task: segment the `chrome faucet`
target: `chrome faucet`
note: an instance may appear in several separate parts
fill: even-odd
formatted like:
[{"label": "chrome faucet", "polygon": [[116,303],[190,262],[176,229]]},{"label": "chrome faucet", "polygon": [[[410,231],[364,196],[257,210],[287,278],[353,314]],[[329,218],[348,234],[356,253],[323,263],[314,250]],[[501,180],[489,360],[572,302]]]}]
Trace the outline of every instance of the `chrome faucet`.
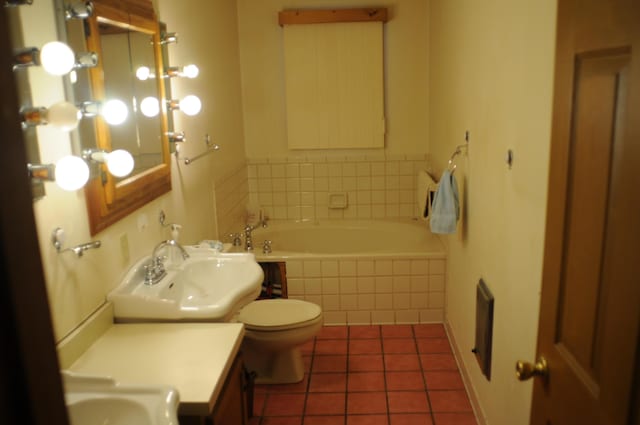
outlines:
[{"label": "chrome faucet", "polygon": [[158,251],[165,246],[170,246],[178,248],[181,252],[183,259],[189,258],[189,255],[185,249],[177,241],[170,239],[161,242],[155,246],[152,252],[150,263],[145,266],[145,279],[144,283],[147,285],[153,285],[159,282],[166,274],[166,270],[163,261],[163,257],[158,256]]},{"label": "chrome faucet", "polygon": [[261,210],[260,214],[260,218],[257,224],[254,225],[246,224],[244,230],[245,247],[245,251],[253,251],[252,232],[254,230],[259,226],[265,228],[268,226],[268,222],[269,218],[265,214],[264,216]]}]

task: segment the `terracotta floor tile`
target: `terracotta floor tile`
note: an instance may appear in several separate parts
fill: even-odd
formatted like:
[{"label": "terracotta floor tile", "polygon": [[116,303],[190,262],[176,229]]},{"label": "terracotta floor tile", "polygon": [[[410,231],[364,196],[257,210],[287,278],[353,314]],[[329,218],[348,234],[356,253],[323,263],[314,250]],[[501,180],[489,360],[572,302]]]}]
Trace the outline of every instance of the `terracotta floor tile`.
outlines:
[{"label": "terracotta floor tile", "polygon": [[289,417],[266,417],[262,419],[261,425],[302,425],[302,416],[297,416],[293,417],[291,416]]},{"label": "terracotta floor tile", "polygon": [[347,340],[343,339],[327,339],[323,340],[317,340],[315,346],[315,353],[320,355],[325,354],[337,355],[335,354],[347,354]]},{"label": "terracotta floor tile", "polygon": [[313,353],[315,345],[315,341],[316,340],[312,339],[305,343],[300,346],[300,352],[304,355],[309,355]]},{"label": "terracotta floor tile", "polygon": [[417,354],[384,354],[384,365],[386,371],[420,371],[420,359]]},{"label": "terracotta floor tile", "polygon": [[324,326],[315,338],[320,339],[348,339],[348,326]]},{"label": "terracotta floor tile", "polygon": [[264,407],[265,406],[266,394],[262,393],[254,393],[253,404],[253,415],[256,416],[262,416]]},{"label": "terracotta floor tile", "polygon": [[380,338],[381,334],[380,327],[379,325],[372,325],[370,326],[349,326],[349,339],[375,338]]},{"label": "terracotta floor tile", "polygon": [[320,355],[318,356],[314,356],[312,367],[312,373],[323,372],[346,372],[347,368],[347,355]]},{"label": "terracotta floor tile", "polygon": [[422,413],[414,413],[412,414],[409,413],[405,414],[390,414],[390,425],[433,425],[432,419],[430,414]]},{"label": "terracotta floor tile", "polygon": [[304,368],[305,373],[309,373],[311,369],[312,357],[311,355],[303,355],[302,358],[303,358]]},{"label": "terracotta floor tile", "polygon": [[435,425],[477,425],[476,417],[472,413],[434,413]]},{"label": "terracotta floor tile", "polygon": [[311,375],[309,386],[309,392],[345,392],[347,385],[347,377],[346,373],[318,373]]},{"label": "terracotta floor tile", "polygon": [[266,399],[264,411],[263,412],[264,416],[287,416],[302,415],[304,407],[305,394],[269,394]]},{"label": "terracotta floor tile", "polygon": [[360,391],[385,391],[385,377],[383,372],[353,372],[348,375],[347,390],[351,392]]},{"label": "terracotta floor tile", "polygon": [[430,370],[457,370],[457,364],[453,355],[449,354],[441,353],[443,354],[421,354],[420,359],[422,367],[425,371]]},{"label": "terracotta floor tile", "polygon": [[441,338],[446,337],[446,332],[443,324],[417,324],[412,326],[413,328],[416,338],[426,338],[437,337]]},{"label": "terracotta floor tile", "polygon": [[345,401],[346,395],[343,391],[342,393],[309,393],[307,396],[305,415],[345,415]]},{"label": "terracotta floor tile", "polygon": [[380,339],[356,339],[354,340],[350,340],[348,345],[349,355],[358,354],[377,354],[382,353],[382,347]]},{"label": "terracotta floor tile", "polygon": [[275,384],[265,385],[269,394],[282,393],[303,393],[307,391],[309,376],[309,374],[305,374],[301,382],[289,384]]},{"label": "terracotta floor tile", "polygon": [[350,355],[348,359],[348,371],[351,372],[378,371],[382,371],[384,369],[382,355],[375,354],[373,355]]},{"label": "terracotta floor tile", "polygon": [[383,341],[383,353],[415,353],[417,352],[415,339],[411,338],[388,338]]},{"label": "terracotta floor tile", "polygon": [[392,391],[387,393],[390,413],[424,413],[429,412],[429,404],[426,392],[422,391]]},{"label": "terracotta floor tile", "polygon": [[450,353],[452,352],[450,344],[448,338],[416,338],[419,353]]},{"label": "terracotta floor tile", "polygon": [[413,337],[413,330],[412,325],[386,325],[381,327],[381,331],[383,338],[409,338]]},{"label": "terracotta floor tile", "polygon": [[421,371],[410,371],[408,372],[385,372],[387,391],[416,390],[425,391],[424,377]]},{"label": "terracotta floor tile", "polygon": [[347,416],[347,425],[389,425],[387,414],[384,415],[351,415]]},{"label": "terracotta floor tile", "polygon": [[303,420],[304,425],[345,425],[345,415],[333,415],[329,416],[325,415],[319,416],[312,416],[306,415]]},{"label": "terracotta floor tile", "polygon": [[381,392],[348,393],[347,398],[347,415],[362,414],[378,414],[382,413],[386,415],[387,411],[386,393],[381,391]]},{"label": "terracotta floor tile", "polygon": [[461,374],[457,371],[439,371],[425,371],[424,375],[428,390],[436,390],[465,389]]},{"label": "terracotta floor tile", "polygon": [[461,390],[438,390],[434,391],[429,391],[428,393],[433,412],[472,412],[472,408],[467,395],[465,391]]}]

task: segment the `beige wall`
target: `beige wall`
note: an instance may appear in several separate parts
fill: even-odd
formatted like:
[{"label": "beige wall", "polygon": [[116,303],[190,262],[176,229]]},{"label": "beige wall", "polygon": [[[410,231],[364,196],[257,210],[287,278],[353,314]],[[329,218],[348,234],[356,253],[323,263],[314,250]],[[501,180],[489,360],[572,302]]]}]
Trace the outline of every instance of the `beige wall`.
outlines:
[{"label": "beige wall", "polygon": [[[532,386],[530,382],[520,384],[514,377],[514,366],[517,359],[532,361],[535,355],[542,261],[550,132],[555,16],[555,1],[496,0],[481,2],[473,0],[432,0],[430,14],[430,125],[431,155],[435,166],[443,169],[456,144],[463,143],[464,130],[469,130],[471,135],[468,155],[458,158],[456,176],[465,193],[465,237],[448,237],[449,250],[446,316],[482,406],[487,423],[494,425],[528,424]],[[474,345],[475,303],[475,284],[482,277],[495,295],[495,305],[492,377],[490,383],[484,378],[470,350]],[[504,159],[508,148],[514,151],[513,169],[508,169]]]},{"label": "beige wall", "polygon": [[[223,149],[188,166],[172,157],[172,191],[120,221],[94,238],[103,241],[100,249],[88,251],[81,259],[70,253],[57,254],[49,238],[55,226],[66,230],[68,247],[91,240],[83,191],[65,192],[52,183],[46,183],[47,197],[34,203],[34,207],[56,339],[61,339],[105,301],[105,297],[133,262],[150,253],[155,244],[170,236],[168,229],[163,229],[158,222],[158,212],[164,208],[168,221],[183,224],[181,240],[186,243],[194,243],[201,239],[216,237],[214,202],[214,185],[217,180],[226,178],[244,166],[244,150],[235,1],[229,0],[212,2],[159,0],[159,17],[168,23],[171,30],[180,33],[180,44],[170,46],[172,64],[184,64],[194,62],[200,66],[201,74],[197,80],[175,80],[174,93],[176,97],[196,92],[203,100],[203,111],[198,117],[186,117],[176,112],[176,129],[186,131],[189,140],[182,151],[191,157],[204,151],[203,135],[208,132]],[[24,28],[39,28],[25,34],[25,45],[40,46],[56,37],[52,1],[42,1],[21,9]],[[49,106],[64,97],[62,78],[46,75],[40,67],[29,70],[35,105]],[[73,151],[68,135],[47,126],[38,129],[42,163],[50,163]],[[121,249],[121,237],[127,237],[129,248],[129,258],[124,258]]]},{"label": "beige wall", "polygon": [[[352,0],[347,4],[342,0],[274,0],[268,1],[238,0],[238,14],[241,54],[242,82],[247,158],[258,159],[291,155],[312,154],[317,151],[288,151],[286,137],[285,104],[282,31],[278,23],[278,12],[284,9],[301,8],[320,8],[371,7],[372,3],[367,0]],[[388,8],[391,20],[385,24],[385,96],[387,125],[386,146],[384,150],[369,149],[354,151],[322,151],[322,155],[351,153],[364,154],[380,153],[391,154],[425,154],[428,150],[428,89],[428,34],[426,25],[427,17],[427,2],[423,0],[390,0],[374,5]]]}]

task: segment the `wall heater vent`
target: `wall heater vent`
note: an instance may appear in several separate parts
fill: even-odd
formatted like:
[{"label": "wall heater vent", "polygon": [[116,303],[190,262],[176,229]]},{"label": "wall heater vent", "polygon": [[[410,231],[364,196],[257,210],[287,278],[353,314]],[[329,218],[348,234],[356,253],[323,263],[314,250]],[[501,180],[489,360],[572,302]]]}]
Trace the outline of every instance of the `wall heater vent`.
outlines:
[{"label": "wall heater vent", "polygon": [[491,374],[492,331],[493,325],[494,297],[484,281],[481,278],[477,286],[476,303],[476,321],[475,346],[472,351],[475,355],[483,374],[490,380]]}]

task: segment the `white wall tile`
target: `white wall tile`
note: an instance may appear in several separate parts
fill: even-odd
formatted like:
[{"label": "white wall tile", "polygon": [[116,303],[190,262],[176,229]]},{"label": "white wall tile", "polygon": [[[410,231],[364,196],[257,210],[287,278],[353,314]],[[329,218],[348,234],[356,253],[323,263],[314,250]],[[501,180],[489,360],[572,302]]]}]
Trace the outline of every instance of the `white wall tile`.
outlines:
[{"label": "white wall tile", "polygon": [[357,294],[358,302],[358,310],[374,310],[375,308],[375,295],[373,294],[359,294],[358,296]]},{"label": "white wall tile", "polygon": [[391,294],[375,294],[375,310],[391,310],[393,307],[393,298]]},{"label": "white wall tile", "polygon": [[394,310],[409,309],[411,308],[411,295],[407,293],[405,294],[398,294],[394,293],[393,296],[393,304]]},{"label": "white wall tile", "polygon": [[358,293],[374,293],[375,291],[374,278],[372,277],[359,277],[361,276],[357,277],[357,285]]},{"label": "white wall tile", "polygon": [[321,272],[322,276],[333,277],[340,275],[339,270],[339,264],[337,260],[321,260]]},{"label": "white wall tile", "polygon": [[304,280],[299,278],[293,278],[287,277],[287,289],[288,295],[304,295],[305,291]]},{"label": "white wall tile", "polygon": [[444,320],[444,309],[428,309],[426,310],[420,310],[420,323],[442,323]]},{"label": "white wall tile", "polygon": [[304,260],[303,263],[304,277],[321,277],[321,260]]},{"label": "white wall tile", "polygon": [[305,295],[317,295],[322,294],[322,290],[321,279],[317,278],[305,278],[304,281],[304,287]]},{"label": "white wall tile", "polygon": [[397,276],[396,274],[393,278],[393,284],[392,288],[394,293],[411,293],[411,278],[408,276]]},{"label": "white wall tile", "polygon": [[419,323],[419,310],[403,310],[401,311],[395,311],[395,319],[397,324],[408,324]]},{"label": "white wall tile", "polygon": [[430,275],[429,278],[429,283],[428,287],[430,292],[441,292],[445,290],[445,276],[443,275]]},{"label": "white wall tile", "polygon": [[326,311],[337,311],[341,310],[340,300],[339,295],[323,295],[322,298],[323,310]]},{"label": "white wall tile", "polygon": [[303,265],[302,261],[298,260],[290,260],[286,262],[286,273],[287,277],[302,277],[304,276],[303,271]]},{"label": "white wall tile", "polygon": [[410,307],[413,309],[426,309],[429,307],[428,302],[428,293],[420,293],[416,294],[412,294],[411,297],[411,303]]},{"label": "white wall tile", "polygon": [[393,291],[393,278],[390,276],[376,276],[375,279],[375,293],[382,293],[391,294]]},{"label": "white wall tile", "polygon": [[343,294],[354,294],[358,292],[357,289],[357,281],[355,277],[341,277],[339,278],[340,284],[340,293]]},{"label": "white wall tile", "polygon": [[393,263],[393,274],[397,276],[398,275],[410,275],[411,269],[411,265],[410,260],[394,260]]},{"label": "white wall tile", "polygon": [[428,273],[428,260],[424,259],[426,260],[411,260],[411,275],[427,275]]},{"label": "white wall tile", "polygon": [[430,260],[429,265],[429,275],[438,274],[444,275],[446,270],[446,267],[445,260],[439,259],[433,259],[435,260]]},{"label": "white wall tile", "polygon": [[347,317],[346,312],[342,311],[328,311],[323,313],[323,320],[325,325],[347,325]]},{"label": "white wall tile", "polygon": [[343,310],[357,310],[358,308],[358,295],[354,294],[342,294],[344,295],[340,295],[340,308]]},{"label": "white wall tile", "polygon": [[324,277],[320,280],[322,280],[322,293],[325,294],[337,294],[340,292],[339,287],[339,278],[335,277]]},{"label": "white wall tile", "polygon": [[[422,276],[418,275],[419,276],[411,276],[411,293],[423,293],[429,291],[429,283],[427,275]],[[441,291],[444,289],[438,289]]]},{"label": "white wall tile", "polygon": [[445,297],[445,293],[443,292],[430,292],[429,295],[429,308],[444,308]]},{"label": "white wall tile", "polygon": [[374,261],[372,260],[357,260],[357,275],[360,276],[371,276],[375,275],[375,270]]},{"label": "white wall tile", "polygon": [[356,276],[357,274],[357,264],[355,260],[341,260],[339,263],[339,270],[340,276]]},{"label": "white wall tile", "polygon": [[348,311],[347,314],[347,320],[348,324],[357,325],[366,325],[371,323],[371,312],[367,311]]},{"label": "white wall tile", "polygon": [[375,311],[371,312],[371,320],[372,324],[395,324],[395,312],[392,310],[387,310],[385,311]]}]

